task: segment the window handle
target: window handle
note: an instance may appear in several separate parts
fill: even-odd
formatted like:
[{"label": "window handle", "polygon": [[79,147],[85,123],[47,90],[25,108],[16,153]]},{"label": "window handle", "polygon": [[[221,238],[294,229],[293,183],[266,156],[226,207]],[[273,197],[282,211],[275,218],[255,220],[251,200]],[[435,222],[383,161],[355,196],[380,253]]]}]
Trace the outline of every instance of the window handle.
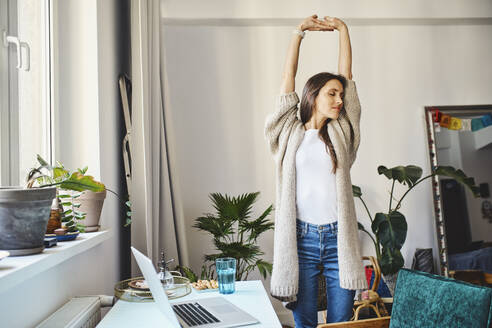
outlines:
[{"label": "window handle", "polygon": [[25,71],[29,71],[30,69],[30,48],[27,42],[20,42],[20,52],[22,56],[22,49],[24,49],[25,56],[23,61],[22,59],[23,69]]},{"label": "window handle", "polygon": [[9,43],[13,43],[16,47],[17,57],[17,64],[16,68],[20,69],[22,66],[21,51],[20,47],[21,48],[20,42],[18,38],[14,36],[9,36],[7,35],[7,31],[4,30],[3,33],[3,42],[5,47],[9,47]]}]

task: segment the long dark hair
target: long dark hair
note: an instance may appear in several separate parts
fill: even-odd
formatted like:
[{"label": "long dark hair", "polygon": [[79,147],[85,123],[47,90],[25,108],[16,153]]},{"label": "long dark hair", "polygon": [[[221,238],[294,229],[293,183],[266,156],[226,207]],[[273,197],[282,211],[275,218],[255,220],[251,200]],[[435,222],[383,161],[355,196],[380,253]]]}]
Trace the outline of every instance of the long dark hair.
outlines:
[{"label": "long dark hair", "polygon": [[[321,88],[330,80],[335,79],[339,81],[345,90],[347,83],[346,79],[343,76],[325,72],[314,75],[309,79],[304,87],[300,107],[300,114],[302,123],[306,124],[311,118],[315,109],[315,100],[319,93]],[[327,118],[323,123],[318,133],[325,144],[327,153],[329,153],[331,157],[333,166],[333,173],[335,173],[338,166],[337,156],[332,142],[328,133],[327,125],[333,119]],[[351,148],[353,147],[354,139],[354,133],[352,125],[349,120]],[[340,112],[339,117],[346,116],[345,101],[343,101],[343,105]]]}]

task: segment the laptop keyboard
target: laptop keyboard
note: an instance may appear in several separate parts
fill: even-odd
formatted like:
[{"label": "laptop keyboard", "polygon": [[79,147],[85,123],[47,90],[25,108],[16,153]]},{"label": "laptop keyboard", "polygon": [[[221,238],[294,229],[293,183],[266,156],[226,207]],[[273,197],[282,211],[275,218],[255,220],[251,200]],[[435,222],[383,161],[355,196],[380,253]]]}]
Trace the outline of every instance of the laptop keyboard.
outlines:
[{"label": "laptop keyboard", "polygon": [[173,308],[176,314],[191,327],[196,326],[214,323],[220,322],[220,320],[218,319],[203,307],[197,303],[187,303],[183,304],[173,305]]}]

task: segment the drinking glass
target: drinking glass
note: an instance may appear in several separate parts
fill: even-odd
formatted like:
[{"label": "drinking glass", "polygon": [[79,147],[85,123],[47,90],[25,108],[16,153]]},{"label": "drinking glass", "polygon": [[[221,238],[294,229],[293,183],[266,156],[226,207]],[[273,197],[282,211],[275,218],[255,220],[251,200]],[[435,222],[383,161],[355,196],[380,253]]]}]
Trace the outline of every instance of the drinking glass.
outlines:
[{"label": "drinking glass", "polygon": [[236,263],[236,258],[225,257],[227,258],[216,258],[216,269],[218,278],[219,292],[222,294],[231,294],[235,292],[235,285]]}]

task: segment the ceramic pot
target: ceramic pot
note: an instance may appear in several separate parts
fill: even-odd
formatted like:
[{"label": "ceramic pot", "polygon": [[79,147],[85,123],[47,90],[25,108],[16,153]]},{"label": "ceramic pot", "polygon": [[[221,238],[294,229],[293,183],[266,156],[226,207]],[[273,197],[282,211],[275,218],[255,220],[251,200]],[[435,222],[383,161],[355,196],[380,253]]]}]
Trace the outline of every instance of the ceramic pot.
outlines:
[{"label": "ceramic pot", "polygon": [[50,213],[52,202],[56,195],[56,187],[23,189],[22,187],[0,187],[0,249],[9,251],[11,256],[29,255],[42,252],[44,248],[44,238]]},{"label": "ceramic pot", "polygon": [[75,199],[74,201],[81,204],[79,211],[86,213],[86,219],[80,222],[86,226],[85,232],[93,232],[98,231],[100,226],[99,222],[102,209],[106,195],[106,190],[100,192],[84,191],[81,196]]},{"label": "ceramic pot", "polygon": [[399,272],[392,274],[381,274],[381,275],[389,290],[392,296],[394,296],[394,293],[396,285],[398,273]]}]

